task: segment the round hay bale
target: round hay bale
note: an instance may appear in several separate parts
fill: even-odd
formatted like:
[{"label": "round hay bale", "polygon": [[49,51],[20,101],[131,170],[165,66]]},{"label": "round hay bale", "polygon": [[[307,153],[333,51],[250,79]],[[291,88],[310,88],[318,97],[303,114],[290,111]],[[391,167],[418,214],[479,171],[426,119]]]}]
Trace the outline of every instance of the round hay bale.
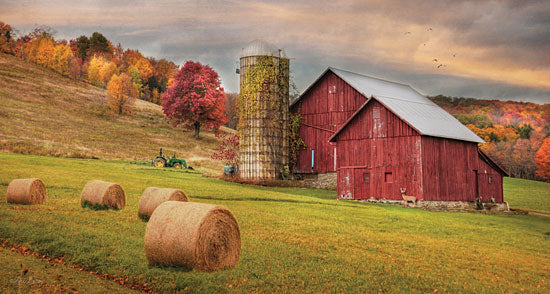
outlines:
[{"label": "round hay bale", "polygon": [[89,206],[96,209],[121,209],[125,206],[126,198],[125,193],[121,186],[115,183],[106,182],[98,180],[94,180],[87,183],[84,188],[81,195],[81,203],[82,207]]},{"label": "round hay bale", "polygon": [[181,266],[202,271],[212,271],[234,266],[239,261],[241,248],[240,231],[237,221],[231,212],[224,207],[208,204],[174,201],[166,201],[157,207],[153,213],[146,227],[145,240],[145,253],[150,265]]},{"label": "round hay bale", "polygon": [[29,178],[27,179],[15,179],[10,182],[7,189],[6,198],[8,203],[21,204],[44,204],[46,200],[46,191],[44,183],[40,179],[36,178]]},{"label": "round hay bale", "polygon": [[188,202],[189,200],[185,193],[177,189],[165,188],[148,187],[144,191],[140,199],[138,210],[138,216],[144,220],[148,220],[153,212],[158,206],[164,202],[169,201],[179,201]]}]

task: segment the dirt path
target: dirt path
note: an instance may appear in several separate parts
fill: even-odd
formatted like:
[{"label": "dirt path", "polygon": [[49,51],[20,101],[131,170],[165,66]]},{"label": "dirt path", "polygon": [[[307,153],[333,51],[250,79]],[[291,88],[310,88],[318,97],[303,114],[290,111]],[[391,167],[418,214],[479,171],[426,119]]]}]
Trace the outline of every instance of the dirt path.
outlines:
[{"label": "dirt path", "polygon": [[548,214],[537,212],[529,211],[528,214],[530,215],[534,215],[546,217],[550,218],[550,214]]}]

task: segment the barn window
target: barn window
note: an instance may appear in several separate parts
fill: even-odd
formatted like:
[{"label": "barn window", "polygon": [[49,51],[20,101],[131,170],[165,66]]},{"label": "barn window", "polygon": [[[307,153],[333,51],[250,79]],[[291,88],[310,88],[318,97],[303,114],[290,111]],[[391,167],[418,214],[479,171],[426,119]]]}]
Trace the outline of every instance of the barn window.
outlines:
[{"label": "barn window", "polygon": [[493,181],[491,176],[489,176],[488,179],[488,183],[491,184],[492,184]]},{"label": "barn window", "polygon": [[328,93],[331,94],[335,94],[336,92],[336,85],[329,85]]},{"label": "barn window", "polygon": [[363,182],[365,183],[369,183],[370,181],[370,173],[363,173]]},{"label": "barn window", "polygon": [[314,161],[315,155],[314,157],[315,153],[315,152],[312,148],[311,153],[311,167],[313,170],[314,166]]},{"label": "barn window", "polygon": [[392,172],[385,172],[384,177],[385,182],[388,183],[392,183],[393,181]]}]

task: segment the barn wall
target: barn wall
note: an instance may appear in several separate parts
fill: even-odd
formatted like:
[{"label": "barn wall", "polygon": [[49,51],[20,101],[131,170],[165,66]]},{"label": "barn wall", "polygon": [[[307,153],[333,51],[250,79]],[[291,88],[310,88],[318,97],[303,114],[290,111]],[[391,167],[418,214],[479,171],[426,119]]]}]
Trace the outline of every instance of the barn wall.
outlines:
[{"label": "barn wall", "polygon": [[[336,145],[327,141],[334,133],[367,99],[333,73],[329,71],[312,87],[292,109],[293,113],[299,113],[302,117],[302,125],[299,132],[300,136],[304,141],[307,147],[299,152],[296,169],[297,172],[306,173],[316,172],[319,173],[334,172],[335,168],[334,157]],[[313,163],[313,170],[312,167],[312,150],[314,150]]]},{"label": "barn wall", "polygon": [[422,148],[423,160],[422,160],[424,191],[424,200],[443,201],[475,201],[476,193],[476,171],[478,168],[478,155],[476,143],[440,138],[422,136]]},{"label": "barn wall", "polygon": [[483,202],[491,202],[491,198],[494,198],[497,203],[503,203],[503,176],[494,169],[488,164],[479,156],[478,165],[478,194],[481,198]]},{"label": "barn wall", "polygon": [[405,188],[407,194],[422,199],[421,170],[420,166],[421,160],[421,138],[419,134],[376,100],[371,100],[369,103],[337,137],[338,154],[337,159],[339,163],[338,178],[338,194],[340,198],[365,199],[372,198],[402,200],[400,188]]}]

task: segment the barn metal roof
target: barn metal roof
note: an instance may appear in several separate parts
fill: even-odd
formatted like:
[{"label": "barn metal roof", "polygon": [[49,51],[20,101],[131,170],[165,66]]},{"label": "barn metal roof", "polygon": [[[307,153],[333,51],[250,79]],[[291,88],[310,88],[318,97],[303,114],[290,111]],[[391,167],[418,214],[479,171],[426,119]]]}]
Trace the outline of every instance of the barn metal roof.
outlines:
[{"label": "barn metal roof", "polygon": [[[371,97],[377,100],[416,130],[422,135],[446,138],[466,141],[478,143],[484,143],[484,141],[454,117],[429,99],[418,92],[408,85],[403,84],[380,79],[330,67],[320,76],[323,76],[327,71],[331,71],[342,79],[367,98]],[[299,99],[293,102],[294,105]],[[337,137],[336,133],[333,138]],[[339,131],[343,129],[343,125]]]},{"label": "barn metal roof", "polygon": [[263,40],[258,39],[248,43],[246,47],[242,48],[240,58],[252,56],[272,56],[286,58],[286,54],[283,50],[278,48],[274,45],[270,43]]}]

